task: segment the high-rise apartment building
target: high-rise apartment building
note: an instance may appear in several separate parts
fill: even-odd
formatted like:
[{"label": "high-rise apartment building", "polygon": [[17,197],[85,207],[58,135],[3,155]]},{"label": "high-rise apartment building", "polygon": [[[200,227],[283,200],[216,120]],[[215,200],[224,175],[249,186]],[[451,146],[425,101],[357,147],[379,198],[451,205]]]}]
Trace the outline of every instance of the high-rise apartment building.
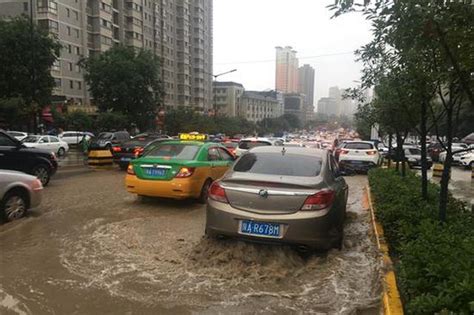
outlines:
[{"label": "high-rise apartment building", "polygon": [[213,5],[212,0],[33,0],[33,8],[29,7],[30,1],[17,1],[0,1],[0,18],[8,18],[23,14],[32,15],[37,24],[56,36],[63,46],[59,59],[51,69],[51,73],[57,83],[54,93],[58,98],[79,104],[89,104],[91,100],[85,84],[82,71],[77,63],[82,58],[105,51],[111,47],[119,44],[152,51],[161,58],[161,71],[165,94],[163,103],[166,107],[187,106],[200,110],[212,109],[212,19]]},{"label": "high-rise apartment building", "polygon": [[289,46],[283,47],[278,46],[276,49],[276,90],[283,93],[294,93],[298,92],[298,60],[296,57],[296,52],[293,48]]}]

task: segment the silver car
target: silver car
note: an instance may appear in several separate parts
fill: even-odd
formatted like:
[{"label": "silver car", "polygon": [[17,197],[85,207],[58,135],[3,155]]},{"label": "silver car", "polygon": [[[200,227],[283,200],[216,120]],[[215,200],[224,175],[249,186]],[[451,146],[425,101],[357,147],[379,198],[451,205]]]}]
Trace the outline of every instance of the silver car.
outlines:
[{"label": "silver car", "polygon": [[42,193],[43,187],[40,180],[33,176],[21,172],[5,170],[0,170],[0,219],[11,221],[23,217],[28,209],[36,207],[41,203]]},{"label": "silver car", "polygon": [[310,148],[266,146],[252,149],[237,160],[233,167],[221,179],[214,182],[209,191],[206,221],[206,234],[212,237],[227,236],[262,242],[276,242],[292,244],[303,250],[341,248],[348,193],[348,186],[341,174],[334,158],[328,151]]}]

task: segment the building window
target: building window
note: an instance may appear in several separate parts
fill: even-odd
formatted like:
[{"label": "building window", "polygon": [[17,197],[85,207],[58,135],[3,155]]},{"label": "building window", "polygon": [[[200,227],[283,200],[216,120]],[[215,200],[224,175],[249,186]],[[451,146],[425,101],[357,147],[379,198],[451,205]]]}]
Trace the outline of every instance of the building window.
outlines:
[{"label": "building window", "polygon": [[75,37],[78,38],[80,37],[80,34],[79,29],[74,29]]},{"label": "building window", "polygon": [[80,55],[80,47],[76,47],[76,54],[79,55]]},{"label": "building window", "polygon": [[69,64],[69,71],[73,71],[73,65],[70,61]]},{"label": "building window", "polygon": [[71,53],[72,53],[72,47],[69,43],[67,47],[68,47],[68,52]]},{"label": "building window", "polygon": [[61,83],[61,79],[57,78],[54,79],[55,85],[57,88],[60,88],[62,84]]},{"label": "building window", "polygon": [[57,60],[53,63],[52,67],[52,71],[60,71],[60,62],[61,61]]},{"label": "building window", "polygon": [[68,19],[70,16],[70,9],[66,8],[66,12]]},{"label": "building window", "polygon": [[70,89],[74,89],[74,81],[70,80],[69,79],[69,83]]},{"label": "building window", "polygon": [[71,34],[71,29],[68,25],[67,28],[67,32],[69,37]]},{"label": "building window", "polygon": [[23,2],[23,8],[26,13],[28,10],[28,3],[27,2]]},{"label": "building window", "polygon": [[77,81],[77,88],[78,90],[82,90],[82,83],[79,81]]},{"label": "building window", "polygon": [[75,12],[74,10],[75,20],[79,20],[79,14],[76,10]]}]

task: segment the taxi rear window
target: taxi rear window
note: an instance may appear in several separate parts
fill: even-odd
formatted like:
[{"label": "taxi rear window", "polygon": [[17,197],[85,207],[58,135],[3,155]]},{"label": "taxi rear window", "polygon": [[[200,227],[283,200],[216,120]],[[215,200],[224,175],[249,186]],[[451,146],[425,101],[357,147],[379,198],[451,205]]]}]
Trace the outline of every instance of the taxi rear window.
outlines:
[{"label": "taxi rear window", "polygon": [[271,143],[264,141],[256,141],[244,140],[239,143],[239,148],[242,149],[247,150],[251,149],[255,147],[264,146],[270,146],[271,144]]},{"label": "taxi rear window", "polygon": [[187,144],[160,144],[154,148],[149,151],[146,155],[148,157],[152,157],[167,158],[179,160],[193,160],[200,148],[200,146]]}]

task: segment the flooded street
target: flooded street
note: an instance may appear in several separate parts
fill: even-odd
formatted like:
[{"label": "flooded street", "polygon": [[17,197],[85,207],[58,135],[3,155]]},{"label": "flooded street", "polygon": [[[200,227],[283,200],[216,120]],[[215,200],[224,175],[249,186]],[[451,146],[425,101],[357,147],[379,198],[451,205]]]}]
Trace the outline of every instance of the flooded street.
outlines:
[{"label": "flooded street", "polygon": [[304,257],[288,247],[252,244],[230,240],[211,240],[204,237],[205,206],[189,201],[177,201],[157,199],[142,199],[126,193],[123,183],[124,173],[117,171],[103,171],[57,176],[45,190],[43,204],[22,220],[0,226],[0,314],[102,314],[277,313],[350,314],[379,314],[380,287],[380,262],[372,237],[369,214],[362,204],[366,176],[346,177],[350,191],[343,249]]}]

